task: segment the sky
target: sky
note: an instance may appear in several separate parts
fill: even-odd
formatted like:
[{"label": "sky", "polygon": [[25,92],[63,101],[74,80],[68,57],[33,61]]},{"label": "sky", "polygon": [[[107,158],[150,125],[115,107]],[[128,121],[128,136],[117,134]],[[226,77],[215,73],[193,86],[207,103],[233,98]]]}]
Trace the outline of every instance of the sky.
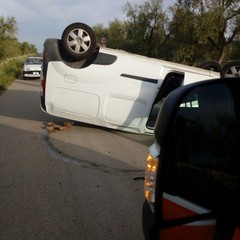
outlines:
[{"label": "sky", "polygon": [[[28,42],[35,45],[40,53],[42,52],[45,39],[50,38],[60,38],[64,29],[70,24],[74,22],[82,22],[90,26],[93,26],[97,24],[103,24],[104,26],[108,26],[109,22],[115,20],[113,19],[125,20],[126,18],[123,8],[127,2],[127,0],[101,0],[103,1],[95,0],[1,0],[0,5],[0,16],[6,17],[15,17],[17,22],[18,31],[16,36],[19,42]],[[176,2],[173,0],[163,0],[163,6],[165,10],[170,4]],[[142,5],[147,0],[128,0],[132,4]]]}]

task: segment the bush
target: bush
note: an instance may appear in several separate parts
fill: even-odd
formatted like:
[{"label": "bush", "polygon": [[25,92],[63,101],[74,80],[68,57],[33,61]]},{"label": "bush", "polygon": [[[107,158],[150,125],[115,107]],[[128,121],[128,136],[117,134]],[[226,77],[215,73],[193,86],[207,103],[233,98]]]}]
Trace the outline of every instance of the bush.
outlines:
[{"label": "bush", "polygon": [[16,58],[18,59],[14,59],[7,61],[7,62],[0,65],[0,93],[4,91],[9,84],[21,74],[21,72],[24,60],[23,58]]}]

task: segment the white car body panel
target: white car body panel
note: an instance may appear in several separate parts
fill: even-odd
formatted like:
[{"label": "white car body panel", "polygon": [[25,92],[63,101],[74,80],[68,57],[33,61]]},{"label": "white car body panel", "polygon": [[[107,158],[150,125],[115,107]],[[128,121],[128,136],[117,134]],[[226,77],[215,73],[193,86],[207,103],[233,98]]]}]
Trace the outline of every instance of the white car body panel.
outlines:
[{"label": "white car body panel", "polygon": [[164,61],[145,57],[129,53],[122,51],[105,48],[101,48],[99,52],[106,55],[116,56],[116,61],[111,64],[100,64],[96,61],[87,67],[79,69],[69,67],[62,61],[49,61],[47,69],[45,100],[46,112],[52,115],[87,123],[115,129],[138,133],[153,133],[153,129],[148,129],[146,125],[153,103],[157,94],[166,75],[171,72],[182,73],[184,77],[183,85],[198,81],[217,78],[220,76],[219,73]]}]

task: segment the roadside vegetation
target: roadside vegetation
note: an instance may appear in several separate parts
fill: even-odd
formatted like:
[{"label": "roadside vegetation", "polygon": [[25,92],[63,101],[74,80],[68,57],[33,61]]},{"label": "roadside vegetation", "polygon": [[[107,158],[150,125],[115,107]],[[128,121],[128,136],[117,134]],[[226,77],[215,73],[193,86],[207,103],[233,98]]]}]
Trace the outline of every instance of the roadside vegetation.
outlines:
[{"label": "roadside vegetation", "polygon": [[25,56],[29,54],[37,54],[37,50],[35,46],[29,43],[25,42],[21,43],[17,40],[16,36],[17,32],[17,23],[15,17],[7,17],[9,18],[0,17],[0,93],[15,79],[20,75],[22,68]]},{"label": "roadside vegetation", "polygon": [[231,60],[240,60],[240,0],[234,0],[229,1],[223,0],[178,0],[166,9],[163,8],[163,0],[149,0],[140,5],[132,4],[128,1],[123,8],[127,20],[123,21],[116,19],[106,27],[100,24],[93,27],[99,39],[103,37],[107,38],[107,47],[122,49],[131,52],[151,57],[158,58],[190,65],[197,65],[207,60],[214,60],[222,64]]},{"label": "roadside vegetation", "polygon": [[23,65],[24,59],[24,57],[20,57],[18,58],[12,59],[0,65],[0,95],[5,89],[6,91],[6,87],[15,79],[20,76]]}]

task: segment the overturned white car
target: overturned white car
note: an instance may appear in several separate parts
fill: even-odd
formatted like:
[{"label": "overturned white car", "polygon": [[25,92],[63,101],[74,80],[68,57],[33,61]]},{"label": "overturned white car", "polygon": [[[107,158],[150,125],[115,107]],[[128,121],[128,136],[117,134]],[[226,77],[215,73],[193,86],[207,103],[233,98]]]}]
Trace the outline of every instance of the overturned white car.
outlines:
[{"label": "overturned white car", "polygon": [[179,87],[193,82],[216,78],[220,77],[220,73],[150,58],[128,53],[123,51],[110,49],[104,47],[100,48],[93,30],[88,26],[82,23],[73,23],[66,28],[63,33],[61,39],[47,39],[44,44],[43,63],[43,67],[40,92],[42,109],[49,114],[77,121],[130,132],[152,134],[154,126],[160,107],[162,101],[170,92]]}]

